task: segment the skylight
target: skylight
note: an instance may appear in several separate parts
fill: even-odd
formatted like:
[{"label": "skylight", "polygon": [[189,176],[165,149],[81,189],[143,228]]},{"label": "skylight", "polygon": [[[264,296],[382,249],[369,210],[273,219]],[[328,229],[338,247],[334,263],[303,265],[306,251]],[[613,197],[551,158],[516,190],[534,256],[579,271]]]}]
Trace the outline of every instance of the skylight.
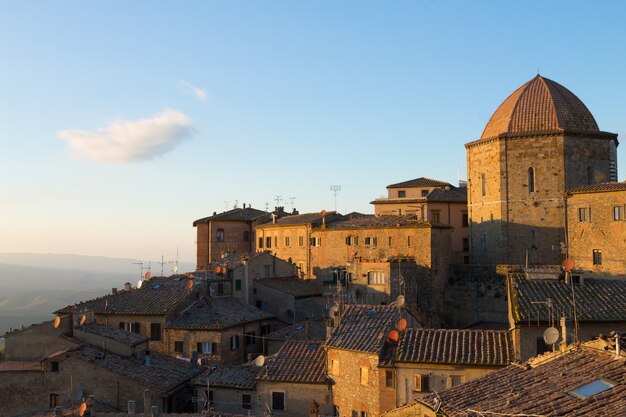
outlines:
[{"label": "skylight", "polygon": [[578,398],[582,399],[586,399],[592,396],[596,395],[609,389],[615,386],[617,384],[606,380],[601,380],[599,379],[592,382],[578,387],[568,392],[570,394]]}]

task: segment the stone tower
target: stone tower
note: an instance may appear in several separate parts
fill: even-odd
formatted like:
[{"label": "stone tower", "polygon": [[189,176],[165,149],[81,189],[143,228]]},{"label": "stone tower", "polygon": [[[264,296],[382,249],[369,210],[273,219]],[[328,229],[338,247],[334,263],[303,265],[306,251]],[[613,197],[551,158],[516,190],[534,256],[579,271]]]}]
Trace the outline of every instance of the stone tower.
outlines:
[{"label": "stone tower", "polygon": [[471,261],[475,264],[498,264],[523,263],[528,259],[530,263],[557,264],[563,260],[566,224],[564,193],[567,189],[600,182],[617,181],[617,134],[600,131],[592,114],[574,94],[558,83],[538,75],[512,93],[497,109],[486,126],[480,139],[466,144],[468,180],[468,212],[469,216]]}]

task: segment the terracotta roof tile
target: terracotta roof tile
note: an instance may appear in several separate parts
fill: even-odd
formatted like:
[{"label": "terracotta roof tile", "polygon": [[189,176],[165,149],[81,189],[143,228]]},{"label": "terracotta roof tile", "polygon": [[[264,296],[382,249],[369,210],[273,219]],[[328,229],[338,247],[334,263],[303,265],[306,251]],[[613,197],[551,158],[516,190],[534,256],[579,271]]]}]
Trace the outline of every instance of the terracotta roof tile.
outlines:
[{"label": "terracotta roof tile", "polygon": [[559,131],[578,132],[600,132],[594,118],[582,101],[566,88],[555,82],[538,75],[514,91],[498,108],[494,113],[484,129],[481,139],[485,139],[504,134],[516,133]]},{"label": "terracotta roof tile", "polygon": [[317,318],[308,320],[279,329],[267,335],[268,339],[297,340],[324,340],[326,336],[325,318]]},{"label": "terracotta roof tile", "polygon": [[368,228],[380,228],[399,227],[406,226],[429,227],[429,223],[418,219],[415,215],[401,216],[386,215],[382,216],[368,215],[345,220],[343,219],[328,223],[327,224],[327,229],[348,229],[353,228],[357,229]]},{"label": "terracotta roof tile", "polygon": [[74,332],[83,332],[95,334],[106,338],[115,340],[119,342],[132,347],[143,343],[149,341],[149,338],[140,334],[106,326],[94,322],[80,326],[75,327]]},{"label": "terracotta roof tile", "polygon": [[244,208],[237,208],[210,216],[196,220],[193,223],[194,228],[198,223],[207,223],[210,221],[251,221],[265,215],[269,216],[269,214],[264,211],[255,209],[251,207]]},{"label": "terracotta roof tile", "polygon": [[268,357],[266,361],[267,371],[260,374],[258,379],[263,380],[281,382],[314,383],[327,383],[328,379],[326,375],[326,355],[321,343],[314,341],[287,341],[276,354]]},{"label": "terracotta roof tile", "polygon": [[385,188],[410,188],[433,187],[451,187],[453,186],[449,183],[428,178],[422,177],[414,179],[394,184],[389,185]]},{"label": "terracotta roof tile", "polygon": [[[572,299],[571,286],[560,280],[538,280],[513,277],[511,281],[511,301],[513,305],[513,317],[516,322],[533,321],[539,321],[546,322],[550,320],[550,311],[546,303],[550,298],[553,312],[564,311],[567,318],[572,318]],[[589,278],[584,280],[582,284],[574,286],[577,317],[580,322],[597,322],[626,321],[626,280],[606,280]]]},{"label": "terracotta roof tile", "polygon": [[197,378],[194,383],[206,386],[206,380],[209,379],[210,386],[213,386],[251,390],[255,388],[257,376],[261,373],[262,368],[256,366],[253,361],[245,364],[233,366],[219,365]]},{"label": "terracotta roof tile", "polygon": [[599,192],[616,191],[626,191],[626,181],[622,182],[607,182],[594,184],[576,188],[568,190],[568,193],[573,194],[578,194]]},{"label": "terracotta roof tile", "polygon": [[502,366],[508,365],[513,359],[511,332],[499,330],[467,330],[445,329],[406,329],[401,335],[395,361],[404,362],[432,363],[443,364],[481,365]]},{"label": "terracotta roof tile", "polygon": [[231,296],[226,297],[203,298],[195,302],[179,314],[172,320],[166,324],[166,328],[197,330],[201,329],[208,330],[218,330],[236,326],[242,324],[267,319],[275,317],[272,314],[252,306],[243,303],[239,300]]},{"label": "terracotta roof tile", "polygon": [[289,277],[279,277],[277,278],[266,278],[256,281],[256,286],[260,285],[272,288],[276,290],[281,291],[296,297],[305,297],[320,296],[323,294],[323,290],[318,282],[313,280],[306,280]]}]

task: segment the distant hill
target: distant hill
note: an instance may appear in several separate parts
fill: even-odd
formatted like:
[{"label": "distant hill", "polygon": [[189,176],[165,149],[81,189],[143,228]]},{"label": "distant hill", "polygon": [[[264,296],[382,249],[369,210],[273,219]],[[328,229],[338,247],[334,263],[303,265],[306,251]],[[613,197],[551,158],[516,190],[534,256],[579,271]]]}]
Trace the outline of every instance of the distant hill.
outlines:
[{"label": "distant hill", "polygon": [[[52,318],[52,311],[68,305],[109,293],[113,287],[122,288],[125,282],[136,283],[140,276],[140,270],[134,259],[126,259],[73,255],[39,254],[20,254],[0,253],[0,336],[9,329],[42,321]],[[179,272],[195,270],[195,265],[187,262],[179,262]],[[160,275],[160,264],[152,264],[152,275]],[[164,272],[167,276],[171,271],[171,265],[165,265]]]}]

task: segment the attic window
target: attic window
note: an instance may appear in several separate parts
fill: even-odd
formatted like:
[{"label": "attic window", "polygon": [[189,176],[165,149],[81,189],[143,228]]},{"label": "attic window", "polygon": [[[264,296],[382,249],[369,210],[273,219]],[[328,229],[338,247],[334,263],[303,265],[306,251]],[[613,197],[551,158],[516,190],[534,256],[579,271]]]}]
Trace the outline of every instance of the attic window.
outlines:
[{"label": "attic window", "polygon": [[568,394],[572,395],[580,399],[586,399],[593,396],[605,391],[615,386],[616,383],[603,379],[599,379],[592,382],[578,387],[568,392]]}]

